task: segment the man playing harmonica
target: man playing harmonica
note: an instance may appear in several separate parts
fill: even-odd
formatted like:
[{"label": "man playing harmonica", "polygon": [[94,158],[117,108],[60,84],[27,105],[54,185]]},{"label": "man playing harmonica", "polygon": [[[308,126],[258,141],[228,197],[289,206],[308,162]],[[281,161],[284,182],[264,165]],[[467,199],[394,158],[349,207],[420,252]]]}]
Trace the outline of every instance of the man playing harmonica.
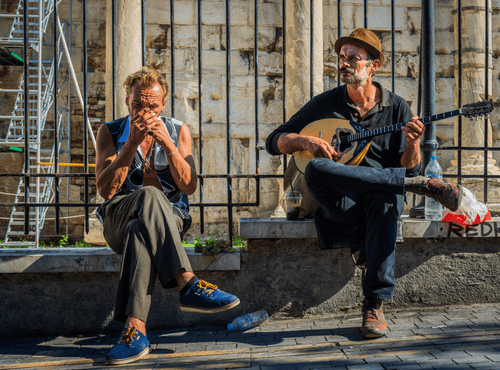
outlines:
[{"label": "man playing harmonica", "polygon": [[234,307],[240,303],[239,298],[220,290],[214,285],[196,278],[181,242],[183,236],[191,224],[187,196],[195,192],[197,181],[191,146],[191,136],[187,125],[175,119],[158,116],[163,112],[168,94],[168,84],[156,70],[144,68],[126,78],[124,85],[127,91],[126,102],[130,115],[102,125],[98,131],[96,167],[97,189],[105,201],[97,212],[104,226],[104,236],[110,247],[116,252],[123,255],[114,313],[114,319],[125,324],[120,340],[107,355],[106,363],[112,365],[123,364],[135,361],[150,352],[146,332],[146,322],[157,275],[163,288],[179,287],[181,311],[208,313],[223,311]]}]

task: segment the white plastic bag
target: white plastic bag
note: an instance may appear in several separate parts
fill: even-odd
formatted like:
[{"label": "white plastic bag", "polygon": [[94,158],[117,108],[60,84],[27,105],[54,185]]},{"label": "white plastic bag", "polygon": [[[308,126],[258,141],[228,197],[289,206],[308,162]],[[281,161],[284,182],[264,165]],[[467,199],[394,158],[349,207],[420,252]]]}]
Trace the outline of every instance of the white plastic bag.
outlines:
[{"label": "white plastic bag", "polygon": [[462,225],[471,225],[478,224],[485,221],[491,220],[491,216],[489,211],[484,203],[478,201],[473,193],[468,190],[467,188],[463,187],[463,192],[464,192],[460,206],[457,211],[451,211],[447,209],[442,220],[442,221],[455,222]]}]

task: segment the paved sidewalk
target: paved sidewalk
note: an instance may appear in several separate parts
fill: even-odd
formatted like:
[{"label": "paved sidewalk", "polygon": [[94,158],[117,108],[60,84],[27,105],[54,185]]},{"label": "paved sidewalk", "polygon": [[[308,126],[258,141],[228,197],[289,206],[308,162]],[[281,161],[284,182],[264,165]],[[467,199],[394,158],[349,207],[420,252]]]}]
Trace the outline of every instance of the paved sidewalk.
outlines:
[{"label": "paved sidewalk", "polygon": [[[149,331],[148,337],[152,345],[152,352],[142,360],[124,367],[131,369],[253,369],[258,370],[277,369],[407,370],[422,369],[446,370],[500,370],[500,304],[483,304],[485,305],[443,307],[416,311],[399,311],[385,310],[390,329],[388,337],[369,341],[361,339],[359,328],[361,317],[335,318],[318,318],[269,321],[259,327],[243,332],[229,332],[221,327],[198,327],[160,331]],[[103,364],[105,355],[118,339],[118,335],[94,335],[88,336],[12,339],[0,339],[0,369],[110,369]]]}]

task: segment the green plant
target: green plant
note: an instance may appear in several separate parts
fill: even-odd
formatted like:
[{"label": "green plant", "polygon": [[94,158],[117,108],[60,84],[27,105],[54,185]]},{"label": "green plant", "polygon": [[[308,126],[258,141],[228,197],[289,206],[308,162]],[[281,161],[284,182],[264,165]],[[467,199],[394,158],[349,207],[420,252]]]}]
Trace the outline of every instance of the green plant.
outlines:
[{"label": "green plant", "polygon": [[69,235],[64,235],[66,236],[62,236],[59,242],[59,247],[64,247],[68,245],[68,241]]},{"label": "green plant", "polygon": [[[188,247],[204,247],[216,245],[220,243],[225,241],[219,238],[219,233],[208,234],[208,238],[204,241],[201,240],[200,236],[195,237],[194,242],[189,242],[185,240],[182,241],[183,246]],[[246,247],[246,239],[237,235],[232,235],[232,247]]]},{"label": "green plant", "polygon": [[72,247],[77,248],[90,248],[94,246],[90,243],[85,242],[83,238],[82,240],[75,243]]},{"label": "green plant", "polygon": [[244,247],[246,246],[246,242],[245,238],[243,238],[237,235],[233,235],[232,240],[232,246],[235,247]]},{"label": "green plant", "polygon": [[194,247],[199,247],[204,245],[204,242],[201,241],[199,236],[195,238],[193,244]]}]

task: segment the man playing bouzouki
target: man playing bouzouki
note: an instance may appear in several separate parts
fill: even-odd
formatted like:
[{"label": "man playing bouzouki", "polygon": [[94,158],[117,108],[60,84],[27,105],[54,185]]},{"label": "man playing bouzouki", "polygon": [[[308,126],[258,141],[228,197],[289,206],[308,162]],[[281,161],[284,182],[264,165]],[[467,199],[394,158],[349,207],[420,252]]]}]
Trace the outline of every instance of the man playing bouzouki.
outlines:
[{"label": "man playing bouzouki", "polygon": [[[412,116],[409,106],[402,98],[388,91],[372,79],[376,71],[384,62],[381,44],[377,36],[367,29],[359,28],[346,37],[339,38],[334,45],[339,58],[339,68],[343,85],[316,96],[297,112],[292,118],[269,135],[266,142],[266,150],[273,155],[288,154],[307,151],[314,157],[305,167],[305,180],[310,193],[320,207],[315,221],[341,223],[346,226],[354,224],[361,225],[366,255],[366,273],[363,283],[363,321],[361,330],[364,338],[378,338],[389,332],[383,313],[383,300],[392,300],[395,284],[395,249],[397,233],[397,221],[403,211],[405,191],[432,197],[444,206],[452,210],[458,210],[463,192],[461,187],[437,179],[418,176],[421,168],[420,139],[424,132],[424,126],[417,116]],[[364,156],[356,166],[335,162],[339,157],[331,143],[318,137],[299,134],[309,123],[326,118],[340,118],[356,122],[368,129],[375,129],[402,122],[408,122],[402,129],[373,138]],[[327,239],[324,234],[332,233],[336,229],[317,227],[320,242]]]}]

